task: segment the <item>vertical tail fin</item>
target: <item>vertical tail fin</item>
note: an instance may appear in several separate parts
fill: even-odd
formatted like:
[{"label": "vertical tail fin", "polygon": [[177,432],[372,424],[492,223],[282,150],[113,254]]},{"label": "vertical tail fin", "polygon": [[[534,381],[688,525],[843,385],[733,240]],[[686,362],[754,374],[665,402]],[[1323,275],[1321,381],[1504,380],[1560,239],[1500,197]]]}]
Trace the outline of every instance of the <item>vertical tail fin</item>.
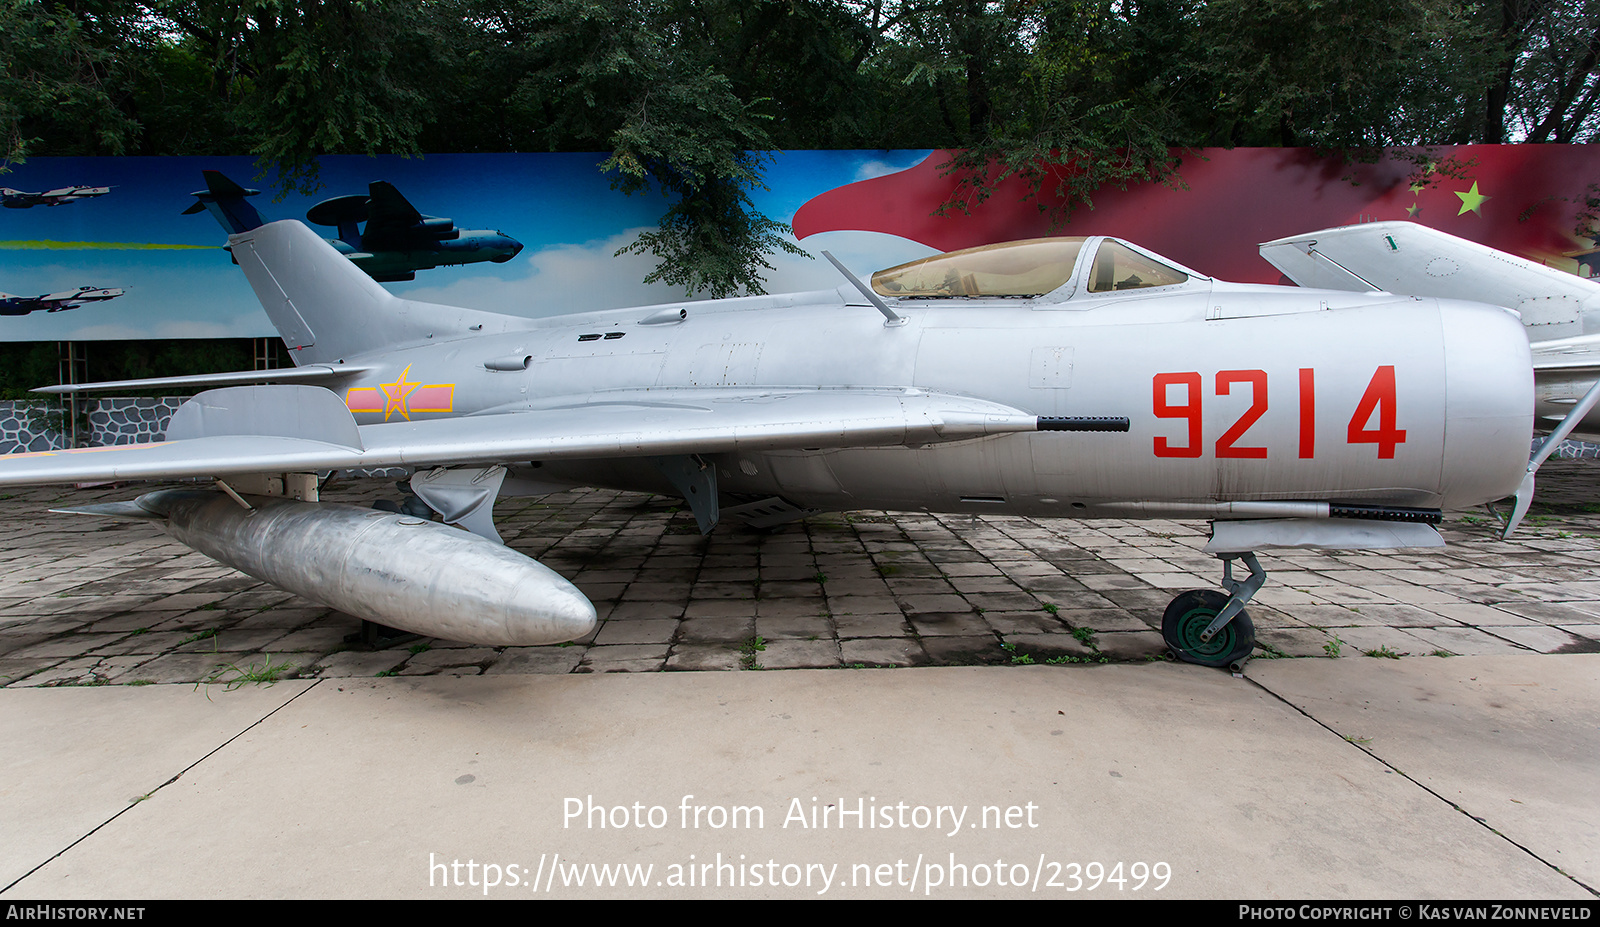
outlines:
[{"label": "vertical tail fin", "polygon": [[445,339],[473,333],[494,333],[529,327],[525,319],[456,307],[405,300],[391,294],[308,227],[295,220],[280,220],[229,237],[232,251],[274,326],[293,353],[296,364],[335,363],[346,358],[436,338]]}]

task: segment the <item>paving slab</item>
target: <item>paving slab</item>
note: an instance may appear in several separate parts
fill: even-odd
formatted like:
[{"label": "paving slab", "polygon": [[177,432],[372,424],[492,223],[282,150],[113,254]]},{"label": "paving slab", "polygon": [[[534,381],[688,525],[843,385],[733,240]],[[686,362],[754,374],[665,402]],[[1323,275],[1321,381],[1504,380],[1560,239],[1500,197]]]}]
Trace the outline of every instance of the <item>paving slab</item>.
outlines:
[{"label": "paving slab", "polygon": [[1417,784],[1556,870],[1591,888],[1600,888],[1600,664],[1600,655],[1517,655],[1389,660],[1277,661],[1252,663],[1248,674],[1255,681]]},{"label": "paving slab", "polygon": [[[335,679],[226,690],[175,686],[0,691],[0,730],[9,746],[0,805],[8,833],[28,836],[0,847],[6,900],[85,898],[821,897],[1418,898],[1589,899],[1599,876],[1593,825],[1600,817],[1593,706],[1600,695],[1600,654],[1423,660],[1279,660],[1251,665],[1248,678],[1177,664]],[[1121,863],[1121,884],[1086,878]]]},{"label": "paving slab", "polygon": [[[0,889],[10,885],[125,812],[311,686],[309,682],[224,690],[220,687],[168,686],[115,686],[6,689],[0,707],[0,793]],[[123,871],[118,880],[131,878],[140,863],[130,861],[115,867]],[[88,895],[110,896],[110,890],[84,885]],[[226,818],[229,809],[220,805],[218,819]]]}]

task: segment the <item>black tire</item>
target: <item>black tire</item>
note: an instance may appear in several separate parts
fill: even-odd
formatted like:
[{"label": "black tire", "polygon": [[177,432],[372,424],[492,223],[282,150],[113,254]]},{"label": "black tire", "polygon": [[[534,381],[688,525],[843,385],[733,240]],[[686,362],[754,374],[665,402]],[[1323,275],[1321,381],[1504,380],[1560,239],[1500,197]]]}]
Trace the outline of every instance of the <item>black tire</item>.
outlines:
[{"label": "black tire", "polygon": [[1178,595],[1168,606],[1163,615],[1163,636],[1168,646],[1179,660],[1205,666],[1227,667],[1245,659],[1253,650],[1255,639],[1253,624],[1247,613],[1243,610],[1208,642],[1201,642],[1200,635],[1227,603],[1230,597],[1223,593],[1211,590],[1195,590]]},{"label": "black tire", "polygon": [[401,509],[399,502],[388,499],[378,499],[373,502],[371,507],[375,510],[396,513],[400,513]]}]

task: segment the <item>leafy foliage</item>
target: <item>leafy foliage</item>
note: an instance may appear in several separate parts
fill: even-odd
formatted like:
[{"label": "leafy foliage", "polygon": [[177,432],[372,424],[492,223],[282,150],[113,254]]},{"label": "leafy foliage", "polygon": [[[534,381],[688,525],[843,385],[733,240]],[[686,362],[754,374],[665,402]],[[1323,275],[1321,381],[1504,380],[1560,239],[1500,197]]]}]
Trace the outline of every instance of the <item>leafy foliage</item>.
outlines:
[{"label": "leafy foliage", "polygon": [[589,151],[625,192],[663,195],[661,224],[625,250],[652,253],[661,261],[648,278],[715,295],[760,291],[768,254],[793,247],[784,226],[753,208],[769,149],[780,148],[952,148],[950,208],[973,208],[1011,178],[1022,178],[1041,208],[1061,216],[1092,203],[1097,189],[1149,182],[1178,183],[1190,150],[1206,146],[1304,145],[1369,157],[1386,147],[1511,140],[1594,141],[1600,116],[1600,0],[519,0],[0,0],[0,158],[9,163],[32,154],[204,154],[252,151],[283,189],[317,187],[316,159],[321,154],[450,151]]}]

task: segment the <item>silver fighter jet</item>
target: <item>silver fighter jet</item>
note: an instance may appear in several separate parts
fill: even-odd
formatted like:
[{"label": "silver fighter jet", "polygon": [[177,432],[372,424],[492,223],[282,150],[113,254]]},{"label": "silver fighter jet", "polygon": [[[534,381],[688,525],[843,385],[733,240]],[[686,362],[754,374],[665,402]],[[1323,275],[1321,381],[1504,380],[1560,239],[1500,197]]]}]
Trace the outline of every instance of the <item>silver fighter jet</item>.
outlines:
[{"label": "silver fighter jet", "polygon": [[[726,515],[770,525],[822,510],[881,509],[1084,518],[1200,518],[1214,523],[1207,551],[1224,560],[1223,589],[1184,592],[1166,609],[1164,637],[1180,659],[1220,667],[1247,659],[1255,637],[1244,607],[1266,578],[1253,552],[1277,546],[1355,549],[1440,546],[1440,510],[1478,505],[1515,492],[1527,466],[1533,407],[1532,365],[1517,317],[1504,309],[1465,301],[1224,283],[1112,237],[1045,238],[949,253],[878,272],[867,283],[836,262],[848,282],[836,289],[525,319],[393,297],[299,222],[277,222],[231,236],[232,250],[298,364],[273,385],[228,386],[262,379],[261,371],[178,380],[219,386],[185,403],[160,443],[0,458],[0,484],[205,477],[217,490],[161,490],[133,501],[78,510],[154,520],[184,543],[258,578],[379,623],[425,634],[500,646],[576,639],[594,627],[594,608],[564,579],[500,545],[491,514],[496,497],[582,484],[682,494],[705,532]],[[318,475],[335,469],[409,467],[412,498],[402,512],[378,512],[318,502]]]},{"label": "silver fighter jet", "polygon": [[89,303],[113,299],[124,295],[125,288],[107,288],[84,286],[73,290],[28,297],[0,292],[0,316],[19,316],[38,311],[52,313],[73,309]]},{"label": "silver fighter jet", "polygon": [[54,189],[41,192],[28,192],[0,186],[0,205],[6,208],[23,209],[41,205],[46,206],[57,206],[85,199],[106,195],[112,189],[108,186],[85,186],[80,185]]}]

